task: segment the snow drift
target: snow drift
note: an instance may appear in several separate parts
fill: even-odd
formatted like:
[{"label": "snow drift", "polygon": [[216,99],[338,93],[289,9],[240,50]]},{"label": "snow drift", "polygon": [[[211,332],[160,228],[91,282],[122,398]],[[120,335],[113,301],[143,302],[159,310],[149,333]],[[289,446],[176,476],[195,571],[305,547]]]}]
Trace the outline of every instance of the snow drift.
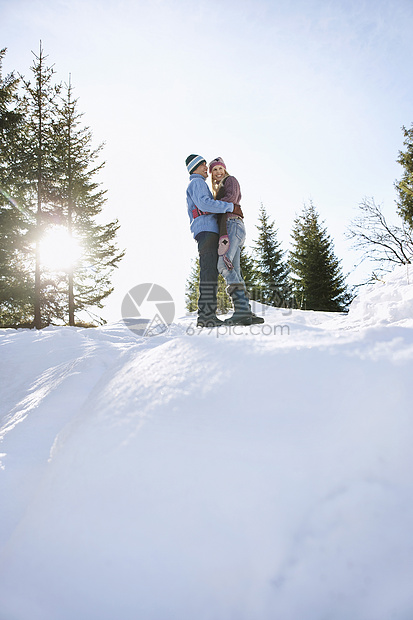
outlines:
[{"label": "snow drift", "polygon": [[49,328],[40,332],[4,330],[0,333],[2,390],[0,428],[0,620],[265,620],[319,620],[326,617],[336,620],[409,620],[413,615],[413,543],[411,533],[413,518],[412,451],[413,427],[410,385],[413,355],[413,288],[406,268],[399,268],[385,281],[366,288],[353,303],[348,315],[259,308],[267,318],[264,326],[196,330],[193,315],[177,320],[167,333],[150,338],[136,337],[121,323],[98,329]]}]

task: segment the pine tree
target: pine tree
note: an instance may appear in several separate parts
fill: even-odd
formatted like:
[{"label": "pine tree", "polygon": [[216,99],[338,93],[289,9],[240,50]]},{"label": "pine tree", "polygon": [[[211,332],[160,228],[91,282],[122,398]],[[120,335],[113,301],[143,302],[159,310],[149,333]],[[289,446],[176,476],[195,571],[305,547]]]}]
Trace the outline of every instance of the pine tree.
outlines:
[{"label": "pine tree", "polygon": [[230,298],[227,293],[227,285],[225,279],[220,273],[218,276],[217,305],[217,314],[225,314],[233,308],[232,300]]},{"label": "pine tree", "polygon": [[188,312],[193,312],[197,311],[197,306],[199,294],[199,272],[200,274],[199,258],[192,260],[192,261],[190,274],[186,282],[186,290],[185,294],[186,302],[186,308]]},{"label": "pine tree", "polygon": [[277,239],[277,231],[274,222],[270,220],[265,208],[263,204],[261,204],[259,215],[259,223],[257,227],[259,234],[254,247],[256,254],[255,258],[258,287],[255,291],[252,297],[262,303],[272,306],[278,307],[285,306],[289,301],[288,278],[288,267],[284,260],[284,256],[280,244]]},{"label": "pine tree", "polygon": [[254,260],[248,251],[245,246],[241,249],[240,258],[240,263],[241,273],[246,286],[248,292],[252,296],[259,286],[259,273],[257,273],[256,265]]},{"label": "pine tree", "polygon": [[3,79],[2,68],[2,61],[7,50],[3,49],[0,53],[0,326],[11,325],[15,326],[30,323],[34,291],[34,285],[30,260],[30,247],[27,239],[33,224],[32,215],[24,210],[21,205],[16,187],[20,178],[20,170],[17,154],[22,125],[22,116],[18,109],[18,95],[19,79],[12,73]]},{"label": "pine tree", "polygon": [[[94,178],[104,164],[95,163],[102,147],[93,150],[91,143],[91,133],[88,128],[80,126],[80,118],[70,82],[61,98],[62,85],[53,83],[54,69],[46,65],[46,58],[40,43],[40,52],[35,57],[31,70],[34,76],[33,83],[20,76],[23,94],[16,94],[18,81],[10,78],[0,82],[1,130],[3,139],[0,146],[0,177],[2,192],[0,202],[0,230],[1,234],[0,261],[5,266],[0,281],[0,320],[5,324],[31,323],[36,329],[55,321],[75,323],[75,312],[103,307],[102,301],[112,292],[110,277],[124,253],[117,248],[116,237],[119,226],[117,220],[104,224],[95,222],[106,200],[104,192]],[[75,264],[64,267],[46,267],[41,255],[41,248],[47,232],[60,234],[59,228],[65,228],[73,240],[78,240],[82,246],[82,258]]]},{"label": "pine tree", "polygon": [[[199,275],[200,271],[199,262],[199,258],[195,258],[192,262],[190,274],[186,284],[186,308],[188,312],[194,312],[198,310],[199,287]],[[217,303],[217,314],[226,314],[232,307],[232,302],[226,291],[227,286],[225,280],[220,273],[218,276]]]},{"label": "pine tree", "polygon": [[2,204],[0,210],[0,326],[26,326],[30,325],[33,315],[34,287],[31,254],[31,250],[26,238],[31,227],[29,222],[25,221],[17,209],[13,205]]},{"label": "pine tree", "polygon": [[[33,83],[22,78],[24,86],[24,95],[20,103],[20,112],[24,117],[24,132],[20,147],[19,157],[21,184],[20,191],[23,195],[25,208],[35,214],[36,222],[32,241],[34,248],[34,327],[39,329],[49,322],[60,306],[57,302],[58,292],[49,277],[43,282],[41,264],[41,240],[48,223],[59,215],[58,202],[59,161],[55,136],[56,125],[55,120],[55,108],[60,86],[53,83],[54,69],[46,64],[46,58],[40,42],[39,55],[34,54],[35,58],[31,67],[34,78]],[[61,312],[57,312],[58,318],[62,318]]]},{"label": "pine tree", "polygon": [[404,136],[404,141],[403,143],[406,148],[405,151],[399,151],[399,155],[397,162],[403,166],[404,170],[401,181],[395,186],[399,196],[399,199],[396,203],[398,207],[398,211],[403,220],[407,223],[410,228],[413,228],[413,124],[410,129],[406,129],[403,125],[402,129]]},{"label": "pine tree", "polygon": [[309,206],[304,205],[302,214],[295,219],[292,235],[294,247],[290,254],[291,278],[296,305],[301,309],[323,311],[344,311],[351,299],[341,272],[340,262],[334,254],[332,241],[319,221],[319,216],[311,202]]},{"label": "pine tree", "polygon": [[60,182],[59,187],[59,198],[63,222],[67,228],[69,239],[78,242],[83,252],[74,265],[71,261],[67,268],[68,304],[69,325],[75,325],[75,313],[86,309],[91,306],[102,307],[102,302],[113,290],[110,283],[110,275],[125,253],[118,250],[115,240],[119,225],[117,220],[99,226],[94,219],[101,213],[106,197],[106,192],[100,189],[95,177],[104,166],[104,162],[97,163],[103,145],[92,149],[92,135],[90,129],[79,124],[82,114],[77,111],[78,100],[73,97],[73,90],[69,76],[69,83],[65,85],[65,96],[57,110],[58,133],[60,138],[59,149]]},{"label": "pine tree", "polygon": [[[16,92],[18,88],[19,80],[14,74],[13,72],[4,78],[3,77],[2,65],[7,49],[3,48],[0,52],[0,128],[2,140],[0,144],[0,147],[2,155],[6,155],[5,144],[10,142],[10,136],[7,141],[7,136],[12,132],[21,119],[20,115],[15,111],[16,96]],[[4,174],[4,164],[2,160],[0,163],[0,168]]]}]

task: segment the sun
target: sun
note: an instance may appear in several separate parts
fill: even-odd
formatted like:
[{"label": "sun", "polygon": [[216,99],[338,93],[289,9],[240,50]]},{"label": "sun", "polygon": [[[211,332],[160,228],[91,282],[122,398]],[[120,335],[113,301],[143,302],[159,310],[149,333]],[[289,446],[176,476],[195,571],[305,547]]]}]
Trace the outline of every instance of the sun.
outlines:
[{"label": "sun", "polygon": [[81,247],[78,241],[70,235],[67,229],[62,226],[55,226],[47,231],[42,237],[40,241],[40,261],[43,268],[49,271],[67,271],[74,266],[81,256]]}]

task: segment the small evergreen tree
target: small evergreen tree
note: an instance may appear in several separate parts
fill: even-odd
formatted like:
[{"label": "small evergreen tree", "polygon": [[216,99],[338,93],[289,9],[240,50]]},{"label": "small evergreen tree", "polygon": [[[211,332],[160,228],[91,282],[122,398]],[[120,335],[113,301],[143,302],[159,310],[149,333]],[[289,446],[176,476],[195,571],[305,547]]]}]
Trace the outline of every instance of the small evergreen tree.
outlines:
[{"label": "small evergreen tree", "polygon": [[200,273],[199,258],[191,260],[191,269],[190,274],[186,282],[186,288],[185,297],[186,301],[185,305],[188,312],[193,312],[197,311],[197,307],[199,294],[199,271]]},{"label": "small evergreen tree", "polygon": [[259,215],[259,223],[257,227],[259,234],[254,246],[255,252],[255,281],[258,285],[252,295],[253,298],[267,305],[278,307],[285,306],[288,302],[289,298],[288,283],[288,267],[284,260],[284,256],[277,238],[277,233],[274,222],[270,220],[265,208],[263,204],[261,204]]},{"label": "small evergreen tree", "polygon": [[404,170],[400,182],[395,186],[398,193],[398,200],[396,203],[398,207],[398,211],[403,220],[407,223],[410,228],[413,228],[413,126],[409,129],[403,126],[402,130],[404,135],[404,146],[406,147],[404,151],[399,151],[399,155],[397,162],[403,166]]},{"label": "small evergreen tree", "polygon": [[[186,308],[188,312],[194,312],[198,310],[199,287],[199,277],[200,271],[199,262],[199,258],[195,258],[192,262],[190,274],[186,284]],[[232,302],[226,291],[226,281],[220,273],[218,276],[217,303],[217,314],[226,314],[232,307]]]},{"label": "small evergreen tree", "polygon": [[217,314],[225,314],[230,311],[233,307],[232,301],[227,293],[227,285],[225,279],[220,273],[218,276],[217,305]]},{"label": "small evergreen tree", "polygon": [[343,311],[351,300],[351,296],[348,291],[340,267],[340,262],[334,255],[332,241],[319,221],[319,217],[312,203],[308,206],[304,205],[302,214],[295,219],[292,235],[294,247],[290,254],[291,278],[294,298],[298,307],[302,309],[324,311]]}]

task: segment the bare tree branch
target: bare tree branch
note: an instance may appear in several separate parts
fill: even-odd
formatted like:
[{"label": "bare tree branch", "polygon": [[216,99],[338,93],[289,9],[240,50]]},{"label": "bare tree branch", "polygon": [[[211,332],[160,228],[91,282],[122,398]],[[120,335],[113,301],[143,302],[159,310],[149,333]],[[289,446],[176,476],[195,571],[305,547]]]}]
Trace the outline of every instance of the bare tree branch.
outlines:
[{"label": "bare tree branch", "polygon": [[364,251],[362,260],[368,259],[374,261],[384,263],[411,264],[413,257],[413,230],[403,223],[401,227],[389,224],[382,212],[380,205],[376,205],[373,198],[365,198],[359,206],[361,214],[352,221],[346,233],[347,238],[353,240],[353,248]]}]

